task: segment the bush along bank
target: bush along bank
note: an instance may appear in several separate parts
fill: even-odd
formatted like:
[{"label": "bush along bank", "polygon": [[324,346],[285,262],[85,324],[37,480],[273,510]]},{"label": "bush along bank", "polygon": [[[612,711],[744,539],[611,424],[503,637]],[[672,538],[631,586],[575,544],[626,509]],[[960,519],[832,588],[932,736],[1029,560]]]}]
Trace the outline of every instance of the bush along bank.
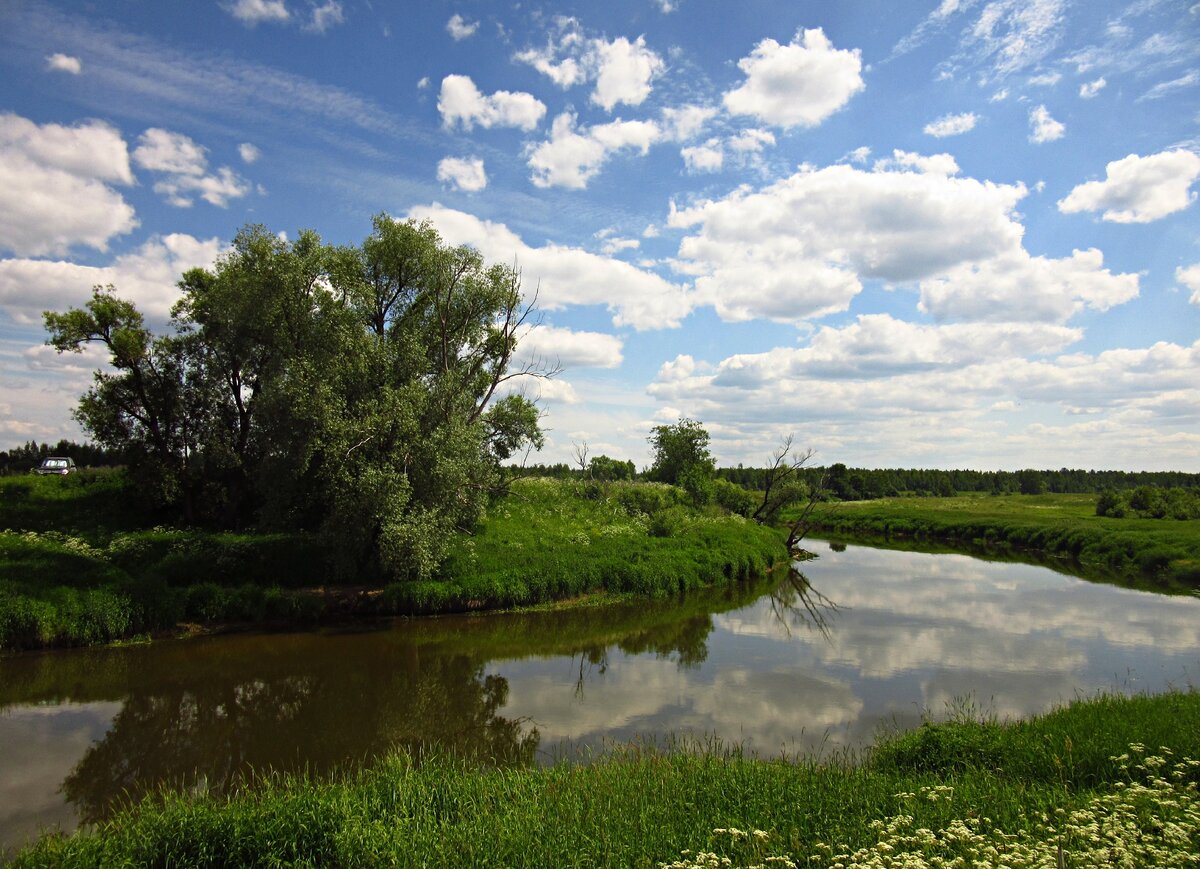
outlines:
[{"label": "bush along bank", "polygon": [[1200,813],[1196,792],[1200,764],[1200,694],[1173,693],[1154,697],[1094,697],[1026,721],[1003,723],[964,716],[884,740],[867,756],[758,760],[737,749],[715,745],[657,749],[633,744],[589,765],[515,766],[481,765],[441,754],[419,758],[400,752],[373,767],[328,778],[264,776],[231,796],[164,793],[72,837],[48,836],[15,857],[15,866],[163,865],[190,866],[291,864],[336,865],[571,867],[624,866],[1004,866],[1193,865],[1200,850]]},{"label": "bush along bank", "polygon": [[823,506],[812,514],[811,530],[836,535],[926,540],[994,547],[1013,547],[1071,561],[1081,567],[1079,573],[1159,588],[1200,587],[1200,520],[1166,522],[1152,519],[1117,519],[1095,516],[1095,497],[1042,495],[1038,496],[964,497],[929,499],[898,498]]},{"label": "bush along bank", "polygon": [[[616,595],[661,596],[761,575],[785,555],[779,532],[753,524],[716,506],[696,508],[682,490],[659,484],[582,484],[533,479],[515,481],[509,494],[492,505],[474,534],[461,533],[435,579],[386,585],[368,574],[335,584],[331,547],[317,537],[297,534],[221,533],[163,528],[138,528],[133,520],[111,527],[72,513],[70,490],[49,490],[58,480],[22,480],[10,490],[0,485],[0,545],[0,649],[13,650],[93,644],[180,630],[179,626],[308,624],[347,616],[421,614],[532,605],[600,592]],[[79,525],[69,530],[50,530],[53,515],[75,515]],[[94,516],[117,515],[96,502]]]}]

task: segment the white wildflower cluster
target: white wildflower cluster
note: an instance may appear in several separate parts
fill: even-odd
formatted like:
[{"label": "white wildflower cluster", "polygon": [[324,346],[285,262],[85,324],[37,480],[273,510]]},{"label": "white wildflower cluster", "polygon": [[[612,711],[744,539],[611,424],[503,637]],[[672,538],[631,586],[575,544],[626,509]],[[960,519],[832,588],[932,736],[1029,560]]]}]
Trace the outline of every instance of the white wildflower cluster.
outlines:
[{"label": "white wildflower cluster", "polygon": [[109,542],[105,550],[105,555],[108,559],[124,557],[129,558],[136,558],[147,552],[149,548],[149,542],[145,537],[133,534],[120,533],[114,536]]},{"label": "white wildflower cluster", "polygon": [[646,526],[644,521],[631,520],[623,522],[613,522],[602,527],[596,532],[597,536],[606,538],[625,537],[644,536],[646,532]]},{"label": "white wildflower cluster", "polygon": [[[1075,810],[1056,809],[1054,816],[1043,814],[1034,828],[1011,835],[995,827],[989,818],[970,817],[954,820],[940,830],[917,827],[913,816],[905,813],[871,823],[878,836],[875,844],[853,851],[816,842],[805,858],[752,854],[746,863],[712,852],[684,853],[682,860],[662,865],[663,869],[707,869],[729,867],[763,869],[773,865],[818,867],[824,869],[912,869],[994,867],[1054,869],[1063,866],[1200,866],[1200,794],[1197,789],[1200,761],[1185,758],[1176,762],[1168,748],[1148,755],[1143,744],[1131,744],[1129,753],[1109,758],[1119,763],[1128,779]],[[952,802],[953,788],[939,785],[894,795],[905,802]],[[749,836],[741,831],[720,828],[713,833],[728,835],[735,845]]]},{"label": "white wildflower cluster", "polygon": [[[714,837],[728,839],[732,850],[745,852],[749,862],[738,862],[739,869],[768,869],[768,867],[783,867],[783,869],[797,869],[797,865],[791,858],[784,856],[762,856],[771,834],[760,829],[744,830],[733,827],[717,828],[712,831]],[[722,869],[734,866],[734,858],[718,854],[714,851],[703,851],[694,852],[684,849],[679,860],[669,863],[659,863],[660,869]]]},{"label": "white wildflower cluster", "polygon": [[47,531],[43,532],[27,531],[18,533],[5,530],[4,534],[18,536],[22,541],[32,544],[43,544],[47,543],[76,555],[94,560],[106,560],[105,553],[89,544],[86,540],[58,531]]}]

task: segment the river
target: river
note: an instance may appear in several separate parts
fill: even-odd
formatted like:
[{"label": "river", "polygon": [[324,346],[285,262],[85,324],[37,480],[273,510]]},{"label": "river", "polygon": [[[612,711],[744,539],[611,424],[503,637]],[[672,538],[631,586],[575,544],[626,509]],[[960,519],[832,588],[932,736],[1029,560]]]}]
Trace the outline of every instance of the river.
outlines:
[{"label": "river", "polygon": [[17,847],[45,828],[73,829],[162,784],[220,791],[250,769],[323,771],[366,761],[396,746],[420,751],[435,744],[482,759],[543,762],[594,757],[614,741],[722,740],[767,755],[861,749],[883,729],[906,728],[965,709],[1002,718],[1026,716],[1098,691],[1150,692],[1192,685],[1200,671],[1200,598],[1163,596],[1079,580],[1039,566],[809,541],[818,558],[798,565],[800,572],[742,587],[710,590],[681,599],[550,612],[416,619],[305,633],[239,634],[124,647],[24,655],[0,659],[0,854]]}]

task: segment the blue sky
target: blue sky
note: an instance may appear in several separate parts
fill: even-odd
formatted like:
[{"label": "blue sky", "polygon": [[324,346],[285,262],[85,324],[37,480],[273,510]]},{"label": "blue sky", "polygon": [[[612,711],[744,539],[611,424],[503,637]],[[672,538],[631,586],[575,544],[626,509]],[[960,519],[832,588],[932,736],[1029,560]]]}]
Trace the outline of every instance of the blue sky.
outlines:
[{"label": "blue sky", "polygon": [[562,375],[523,387],[540,400],[549,443],[532,461],[570,460],[575,445],[645,464],[649,428],[687,415],[706,423],[719,462],[761,464],[784,435],[816,450],[818,462],[877,467],[1200,469],[1200,38],[1200,5],[1192,0],[928,0],[922,3],[617,0],[606,3],[385,3],[380,0],[134,0],[112,4],[0,0],[0,445],[81,435],[69,413],[101,355],[59,356],[42,344],[41,312],[84,303],[93,284],[110,282],[163,325],[182,269],[211,263],[242,224],[261,223],[292,238],[305,227],[338,244],[362,241],[376,212],[432,220],[446,240],[521,267],[527,292],[537,287],[541,324],[522,341],[525,354],[560,360]]}]

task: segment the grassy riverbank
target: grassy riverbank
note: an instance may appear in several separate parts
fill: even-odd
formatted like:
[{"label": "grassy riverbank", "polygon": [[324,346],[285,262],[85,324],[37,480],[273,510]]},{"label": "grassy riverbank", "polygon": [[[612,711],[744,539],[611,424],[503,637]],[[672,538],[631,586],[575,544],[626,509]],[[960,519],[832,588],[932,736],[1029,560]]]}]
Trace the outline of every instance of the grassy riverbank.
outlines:
[{"label": "grassy riverbank", "polygon": [[[858,763],[847,757],[761,761],[719,746],[690,751],[629,748],[589,765],[491,767],[448,758],[396,754],[374,768],[327,779],[265,778],[228,798],[171,794],[151,799],[90,831],[68,837],[47,837],[17,857],[16,866],[319,864],[323,865],[648,866],[679,860],[697,866],[699,852],[713,852],[743,866],[772,855],[802,865],[897,865],[906,850],[925,860],[902,865],[940,865],[932,859],[1041,849],[1054,865],[1081,866],[1108,862],[1119,850],[1140,851],[1140,865],[1183,865],[1200,847],[1200,818],[1196,790],[1198,767],[1183,760],[1200,757],[1200,693],[1175,693],[1156,697],[1098,697],[1025,721],[1005,724],[967,719],[925,727],[882,742]],[[1032,865],[1028,854],[1015,853],[1007,865]],[[1096,847],[1118,848],[1106,857]]]},{"label": "grassy riverbank", "polygon": [[462,534],[436,580],[386,585],[371,574],[336,580],[329,546],[313,535],[230,533],[148,526],[128,504],[119,473],[46,478],[25,477],[0,480],[0,584],[0,650],[94,644],[181,630],[181,626],[300,624],[356,615],[418,614],[532,605],[598,592],[659,596],[761,574],[785,554],[779,534],[713,508],[693,509],[680,489],[653,484],[585,484],[532,479],[515,482],[509,495],[492,506],[474,534]]},{"label": "grassy riverbank", "polygon": [[997,496],[971,495],[948,498],[894,498],[824,505],[813,514],[813,529],[827,534],[927,540],[1018,548],[1076,562],[1088,571],[1138,584],[1200,587],[1200,520],[1185,520],[1096,517],[1094,495]]}]

